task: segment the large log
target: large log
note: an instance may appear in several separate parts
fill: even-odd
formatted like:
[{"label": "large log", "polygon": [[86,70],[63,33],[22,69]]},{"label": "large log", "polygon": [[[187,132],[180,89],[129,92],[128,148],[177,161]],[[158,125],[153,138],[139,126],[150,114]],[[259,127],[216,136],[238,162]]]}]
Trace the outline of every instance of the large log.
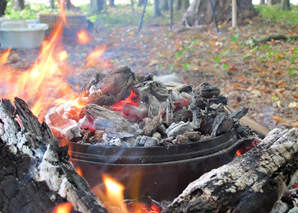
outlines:
[{"label": "large log", "polygon": [[230,163],[206,173],[197,180],[189,184],[182,194],[173,201],[162,213],[184,212],[270,212],[275,203],[282,197],[286,188],[292,184],[297,183],[298,179],[298,133],[297,129],[285,130],[273,129],[260,144],[253,149],[243,155],[236,158]]},{"label": "large log", "polygon": [[19,98],[15,98],[15,108],[9,100],[1,100],[0,105],[0,150],[1,154],[0,159],[0,212],[49,212],[58,204],[64,202],[70,202],[75,210],[81,212],[108,212],[90,189],[88,184],[82,177],[78,175],[67,154],[68,147],[60,147],[58,142],[53,136],[48,126],[44,123],[40,124],[38,120],[32,113],[25,102]]}]

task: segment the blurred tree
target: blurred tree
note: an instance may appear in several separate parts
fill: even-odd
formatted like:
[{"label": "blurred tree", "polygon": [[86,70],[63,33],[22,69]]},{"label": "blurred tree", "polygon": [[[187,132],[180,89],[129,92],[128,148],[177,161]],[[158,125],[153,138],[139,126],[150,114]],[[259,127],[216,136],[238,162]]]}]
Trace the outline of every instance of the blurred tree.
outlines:
[{"label": "blurred tree", "polygon": [[91,11],[94,13],[101,13],[99,12],[103,11],[104,7],[104,0],[91,0]]},{"label": "blurred tree", "polygon": [[[187,26],[203,25],[207,25],[213,23],[212,12],[210,2],[209,0],[194,0],[184,15],[182,19],[183,24]],[[231,17],[232,13],[231,4],[232,0],[213,0],[216,18],[217,22],[219,23],[231,21]],[[237,0],[237,14],[238,24],[239,24],[248,18],[251,18],[257,15],[257,13],[251,1],[245,0]]]},{"label": "blurred tree", "polygon": [[281,8],[280,6],[281,10],[291,10],[290,4],[290,0],[281,0]]},{"label": "blurred tree", "polygon": [[185,10],[189,7],[190,3],[189,5],[189,0],[177,0],[176,3],[176,9],[177,11],[181,9],[182,8],[186,9]]},{"label": "blurred tree", "polygon": [[3,16],[5,13],[6,8],[7,4],[7,0],[0,0],[0,16]]},{"label": "blurred tree", "polygon": [[159,4],[159,0],[154,0],[154,16],[158,17],[156,16],[162,16],[161,10]]},{"label": "blurred tree", "polygon": [[145,2],[145,0],[139,0],[138,5],[139,6],[143,6]]},{"label": "blurred tree", "polygon": [[109,0],[109,6],[112,7],[116,7],[114,1],[115,0]]},{"label": "blurred tree", "polygon": [[55,9],[54,0],[49,0],[50,4],[50,10],[53,11]]},{"label": "blurred tree", "polygon": [[25,4],[24,0],[15,0],[15,6],[16,10],[23,10],[25,8]]},{"label": "blurred tree", "polygon": [[260,3],[258,4],[263,4],[261,5],[265,4],[265,0],[260,0]]},{"label": "blurred tree", "polygon": [[169,10],[169,0],[162,0],[162,8],[161,6],[162,10],[166,11]]}]

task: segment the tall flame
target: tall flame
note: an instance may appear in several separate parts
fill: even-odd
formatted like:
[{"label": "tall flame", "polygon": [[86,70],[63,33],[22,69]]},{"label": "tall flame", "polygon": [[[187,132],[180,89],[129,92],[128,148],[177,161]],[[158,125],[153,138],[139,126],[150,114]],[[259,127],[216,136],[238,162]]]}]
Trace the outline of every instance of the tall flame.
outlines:
[{"label": "tall flame", "polygon": [[2,66],[6,63],[11,51],[10,47],[9,49],[5,50],[5,52],[1,55],[0,56],[0,66]]},{"label": "tall flame", "polygon": [[71,203],[67,202],[68,203],[64,203],[57,205],[59,206],[56,206],[53,212],[54,213],[71,213],[72,206]]},{"label": "tall flame", "polygon": [[60,8],[60,12],[59,10],[60,17],[65,26],[68,26],[66,17],[65,8],[65,0],[60,0],[58,1]]},{"label": "tall flame", "polygon": [[85,66],[90,67],[95,66],[99,63],[98,62],[103,54],[106,50],[106,45],[103,45],[98,47],[89,54],[87,58],[87,65]]},{"label": "tall flame", "polygon": [[124,186],[120,183],[114,179],[104,174],[103,175],[103,181],[105,185],[106,189],[106,207],[111,210],[108,212],[116,211],[112,209],[114,208],[112,207],[118,207],[116,208],[121,209],[121,212],[126,213],[128,212],[126,207],[123,203],[124,199],[123,191],[124,193]]},{"label": "tall flame", "polygon": [[[54,56],[57,52],[57,48],[61,45],[60,41],[63,29],[63,23],[59,21],[52,33],[49,41],[43,41],[41,52],[36,60],[32,68],[22,71],[14,70],[11,68],[4,67],[0,75],[0,83],[2,87],[0,94],[10,99],[17,96],[26,100],[34,114],[41,119],[42,121],[47,109],[51,106],[53,106],[58,97],[67,100],[76,100],[79,96],[79,94],[73,91],[71,87],[66,81],[67,76],[72,73],[67,68],[67,66],[59,66],[56,62]],[[1,57],[2,65],[7,60],[10,50],[7,50]],[[57,60],[63,61],[67,56],[67,51],[62,51],[62,55],[58,55]]]}]

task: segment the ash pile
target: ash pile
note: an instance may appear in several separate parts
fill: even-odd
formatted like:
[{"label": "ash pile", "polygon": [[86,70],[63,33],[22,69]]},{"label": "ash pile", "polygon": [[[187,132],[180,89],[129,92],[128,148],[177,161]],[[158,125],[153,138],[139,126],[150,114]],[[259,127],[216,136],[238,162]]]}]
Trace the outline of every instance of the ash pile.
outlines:
[{"label": "ash pile", "polygon": [[208,83],[204,83],[194,88],[189,85],[183,84],[170,88],[165,86],[163,83],[153,80],[153,76],[135,75],[128,66],[113,69],[106,76],[100,73],[96,73],[86,88],[83,95],[77,99],[78,102],[84,103],[84,107],[78,107],[72,100],[50,109],[45,117],[45,121],[51,128],[55,137],[78,143],[102,145],[105,146],[138,147],[166,146],[191,143],[210,138],[216,137],[235,129],[240,138],[248,137],[251,133],[248,127],[239,125],[239,120],[247,113],[248,109],[244,107],[230,114],[227,109],[227,98],[220,95],[220,90]]}]

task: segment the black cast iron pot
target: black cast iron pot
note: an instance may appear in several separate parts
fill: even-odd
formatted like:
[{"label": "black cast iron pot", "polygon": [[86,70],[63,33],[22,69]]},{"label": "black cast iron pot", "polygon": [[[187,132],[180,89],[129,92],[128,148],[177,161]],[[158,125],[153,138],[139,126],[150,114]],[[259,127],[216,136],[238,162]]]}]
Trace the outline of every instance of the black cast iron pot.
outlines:
[{"label": "black cast iron pot", "polygon": [[250,143],[252,139],[239,139],[235,131],[235,129],[225,134],[214,138],[193,143],[181,145],[175,145],[164,147],[135,147],[131,148],[111,147],[95,145],[89,145],[74,143],[70,143],[71,149],[71,159],[76,166],[80,167],[83,173],[85,178],[89,183],[91,188],[97,185],[102,185],[102,174],[106,174],[116,179],[125,186],[125,198],[136,198],[144,196],[149,196],[158,201],[167,200],[171,200],[178,196],[186,187],[190,183],[212,169],[219,167],[231,161],[234,157],[236,152],[242,144],[246,144]]}]

